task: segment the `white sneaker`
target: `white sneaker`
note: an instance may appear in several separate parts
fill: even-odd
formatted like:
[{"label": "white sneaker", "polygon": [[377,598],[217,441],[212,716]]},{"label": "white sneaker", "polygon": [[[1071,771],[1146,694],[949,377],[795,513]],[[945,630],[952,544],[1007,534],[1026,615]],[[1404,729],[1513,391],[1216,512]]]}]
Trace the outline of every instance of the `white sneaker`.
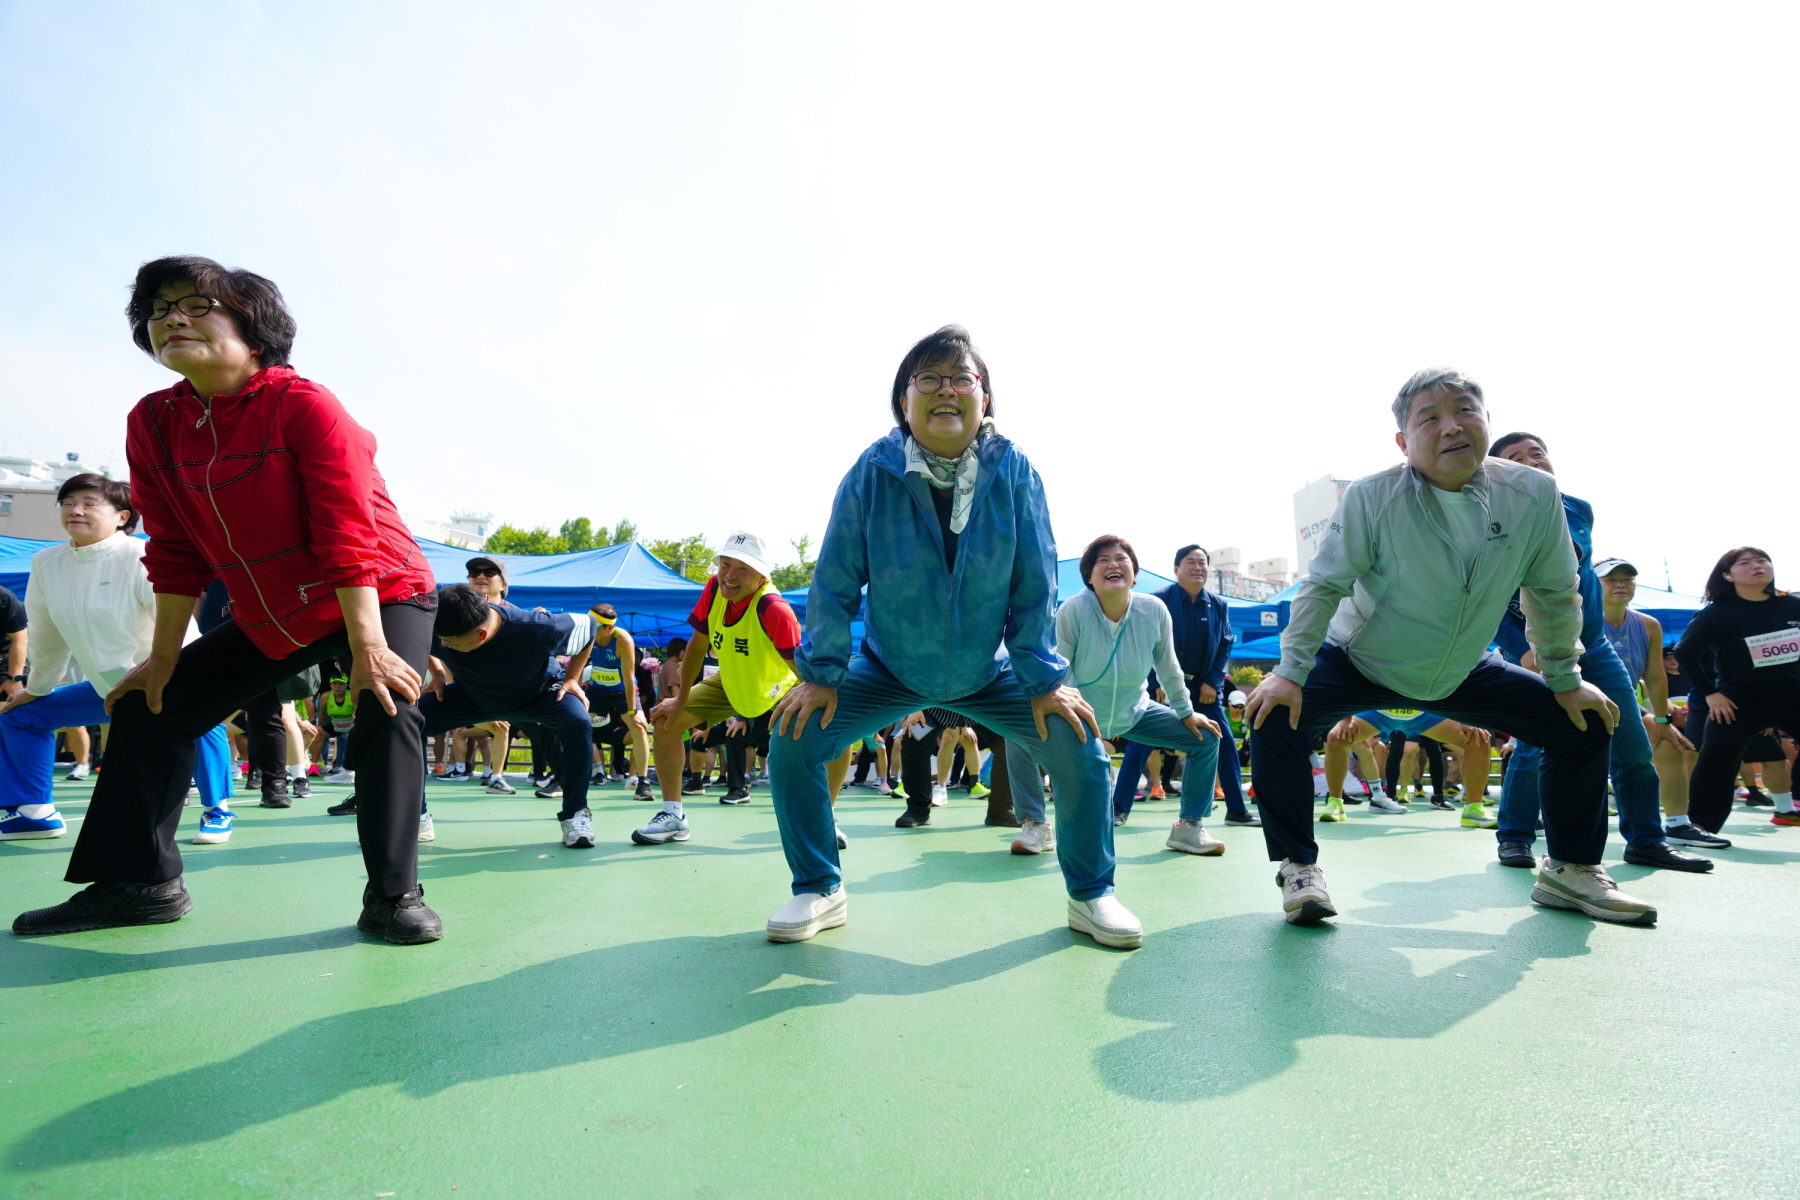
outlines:
[{"label": "white sneaker", "polygon": [[495,775],[488,780],[485,786],[486,793],[500,795],[511,795],[516,794],[517,789],[507,782],[503,775]]},{"label": "white sneaker", "polygon": [[847,850],[849,843],[847,837],[840,827],[834,827],[837,846],[839,850]]},{"label": "white sneaker", "polygon": [[1283,888],[1285,918],[1291,924],[1310,924],[1338,915],[1328,895],[1324,873],[1316,864],[1303,864],[1284,859],[1278,870],[1276,883]]},{"label": "white sneaker", "polygon": [[1056,846],[1053,829],[1047,821],[1030,819],[1026,819],[1022,824],[1021,834],[1011,843],[1011,852],[1016,855],[1032,855],[1054,851]]},{"label": "white sneaker", "polygon": [[767,936],[771,942],[785,943],[808,940],[822,930],[845,925],[847,918],[847,898],[845,890],[841,887],[829,896],[812,893],[797,894],[770,917],[767,923]]},{"label": "white sneaker", "polygon": [[1141,946],[1143,934],[1141,922],[1111,894],[1086,901],[1068,898],[1068,924],[1070,928],[1090,936],[1101,945],[1123,949],[1135,949]]},{"label": "white sneaker", "polygon": [[1225,852],[1225,844],[1211,835],[1199,821],[1178,820],[1173,825],[1166,845],[1169,849],[1201,856],[1219,856]]},{"label": "white sneaker", "polygon": [[85,779],[89,776],[90,770],[88,762],[74,763],[67,776],[67,781],[77,781]]},{"label": "white sneaker", "polygon": [[947,791],[942,785],[934,784],[932,789],[931,804],[934,807],[942,807],[947,806],[948,802]]},{"label": "white sneaker", "polygon": [[560,820],[563,843],[568,848],[592,848],[595,844],[591,823],[591,811],[583,807],[569,818]]},{"label": "white sneaker", "polygon": [[435,832],[433,818],[429,813],[423,813],[420,817],[418,835],[418,841],[422,843],[435,841]]},{"label": "white sneaker", "polygon": [[1600,866],[1566,863],[1553,870],[1548,866],[1550,859],[1546,855],[1540,862],[1539,873],[1531,895],[1532,900],[1545,906],[1578,911],[1597,919],[1622,923],[1655,924],[1658,915],[1655,907],[1623,893]]},{"label": "white sneaker", "polygon": [[1383,792],[1374,792],[1367,803],[1372,811],[1391,813],[1406,813],[1410,811],[1407,807],[1391,799]]}]

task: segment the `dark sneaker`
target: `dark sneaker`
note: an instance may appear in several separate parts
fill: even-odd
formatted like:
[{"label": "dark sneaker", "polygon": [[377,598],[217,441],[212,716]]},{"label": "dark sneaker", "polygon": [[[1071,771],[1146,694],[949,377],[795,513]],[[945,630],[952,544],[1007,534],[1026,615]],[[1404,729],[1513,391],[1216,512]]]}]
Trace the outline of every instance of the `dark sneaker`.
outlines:
[{"label": "dark sneaker", "polygon": [[438,940],[442,937],[442,922],[436,913],[424,903],[422,884],[399,896],[386,898],[375,897],[373,883],[365,886],[362,913],[356,924],[359,930],[382,935],[386,941],[399,945],[421,944]]},{"label": "dark sneaker", "polygon": [[265,779],[262,784],[260,806],[270,808],[290,808],[292,803],[287,778],[283,776],[275,779]]},{"label": "dark sneaker", "polygon": [[1248,826],[1258,826],[1262,824],[1259,815],[1247,809],[1244,813],[1228,813],[1225,818],[1225,823],[1233,825]]},{"label": "dark sneaker", "polygon": [[1747,789],[1747,794],[1741,802],[1747,807],[1771,807],[1775,804],[1773,800],[1760,786]]},{"label": "dark sneaker", "polygon": [[136,885],[119,881],[94,883],[57,906],[23,912],[14,921],[12,928],[17,935],[59,934],[116,927],[168,923],[179,919],[191,910],[192,904],[181,878],[152,885]]},{"label": "dark sneaker", "polygon": [[740,805],[748,803],[750,799],[749,789],[740,787],[730,790],[720,798],[719,803],[726,805]]},{"label": "dark sneaker", "polygon": [[1681,825],[1665,828],[1665,840],[1673,844],[1715,849],[1729,848],[1732,844],[1729,840],[1710,833],[1690,823],[1686,823]]},{"label": "dark sneaker", "polygon": [[1770,823],[1787,826],[1800,826],[1800,811],[1790,811],[1788,812],[1776,812],[1771,818]]},{"label": "dark sneaker", "polygon": [[693,795],[704,794],[706,787],[705,781],[702,777],[692,776],[684,779],[681,791],[683,795]]},{"label": "dark sneaker", "polygon": [[640,778],[637,785],[634,798],[639,801],[653,801],[658,798],[652,791],[650,783],[647,779]]},{"label": "dark sneaker", "polygon": [[931,813],[929,808],[915,809],[909,806],[906,812],[901,815],[895,822],[896,828],[910,828],[929,825]]},{"label": "dark sneaker", "polygon": [[562,787],[555,776],[551,776],[533,793],[540,798],[559,798],[562,794]]},{"label": "dark sneaker", "polygon": [[1525,842],[1507,841],[1498,844],[1498,861],[1505,866],[1519,868],[1535,868],[1538,864],[1531,845]]},{"label": "dark sneaker", "polygon": [[262,779],[260,771],[254,768],[251,768],[246,772],[245,783],[246,790],[258,788]]},{"label": "dark sneaker", "polygon": [[1715,866],[1711,859],[1675,850],[1663,840],[1639,847],[1628,847],[1624,853],[1624,861],[1634,865],[1701,873],[1711,871]]},{"label": "dark sneaker", "polygon": [[311,793],[310,785],[306,777],[302,776],[296,779],[291,780],[291,795],[295,798],[305,798],[310,797]]},{"label": "dark sneaker", "polygon": [[357,797],[353,794],[339,804],[330,806],[326,810],[328,815],[339,816],[350,815],[354,816],[357,812]]},{"label": "dark sneaker", "polygon": [[1430,803],[1433,808],[1445,810],[1456,810],[1459,806],[1455,800],[1443,794],[1433,794],[1430,799]]}]

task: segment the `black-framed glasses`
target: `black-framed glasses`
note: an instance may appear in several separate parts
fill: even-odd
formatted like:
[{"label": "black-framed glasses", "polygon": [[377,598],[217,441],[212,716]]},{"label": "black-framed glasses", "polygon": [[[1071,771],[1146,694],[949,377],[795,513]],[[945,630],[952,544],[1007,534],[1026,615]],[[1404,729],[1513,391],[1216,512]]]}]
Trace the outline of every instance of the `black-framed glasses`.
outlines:
[{"label": "black-framed glasses", "polygon": [[196,294],[181,298],[172,302],[160,298],[152,299],[147,317],[152,321],[164,319],[172,308],[191,320],[203,317],[221,303],[217,299]]},{"label": "black-framed glasses", "polygon": [[938,373],[929,371],[916,373],[911,376],[911,383],[923,394],[934,394],[942,391],[946,384],[957,394],[964,395],[970,394],[980,385],[980,375],[968,372],[958,372],[946,378]]}]

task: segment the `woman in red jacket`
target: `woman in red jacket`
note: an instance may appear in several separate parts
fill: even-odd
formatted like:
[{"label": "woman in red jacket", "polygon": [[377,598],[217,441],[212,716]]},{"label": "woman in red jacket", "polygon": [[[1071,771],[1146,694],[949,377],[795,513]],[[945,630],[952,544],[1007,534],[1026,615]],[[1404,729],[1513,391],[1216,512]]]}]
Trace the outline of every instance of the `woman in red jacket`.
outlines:
[{"label": "woman in red jacket", "polygon": [[[374,462],[375,442],[327,389],[298,376],[287,361],[296,326],[273,282],[196,256],[157,259],[140,268],[127,311],[136,344],[184,379],[141,400],[128,417],[127,448],[134,498],[150,540],[144,560],[158,601],[153,650],[106,698],[113,720],[106,759],[65,879],[93,885],[63,904],[20,915],[15,933],[56,933],[177,920],[190,909],[174,834],[193,767],[194,738],[298,671],[333,657],[352,662],[350,689],[358,701],[349,757],[358,774],[358,832],[369,881],[357,927],[402,945],[437,940],[442,930],[417,881],[417,835],[424,776],[421,717],[416,707],[436,609],[433,575],[400,518]],[[215,575],[228,587],[231,619],[184,648],[181,641],[198,597]]]}]

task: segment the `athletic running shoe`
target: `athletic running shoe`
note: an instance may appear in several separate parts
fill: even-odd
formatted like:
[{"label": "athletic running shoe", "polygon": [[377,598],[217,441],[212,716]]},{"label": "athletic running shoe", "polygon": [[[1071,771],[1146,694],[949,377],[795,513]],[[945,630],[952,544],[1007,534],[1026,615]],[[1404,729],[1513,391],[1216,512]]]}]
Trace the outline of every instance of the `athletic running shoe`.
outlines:
[{"label": "athletic running shoe", "polygon": [[1160,784],[1154,784],[1146,795],[1146,799],[1153,801],[1159,801],[1167,799],[1167,794]]},{"label": "athletic running shoe", "polygon": [[640,777],[635,790],[634,798],[639,801],[654,801],[656,797],[647,778]]},{"label": "athletic running shoe", "polygon": [[71,768],[67,776],[68,781],[79,781],[88,778],[90,772],[89,763],[75,763]]},{"label": "athletic running shoe", "polygon": [[739,787],[728,791],[720,798],[719,803],[723,805],[741,805],[749,803],[750,795],[748,788]]},{"label": "athletic running shoe", "polygon": [[287,778],[284,776],[273,780],[265,779],[261,786],[260,806],[270,808],[291,808],[292,801]]},{"label": "athletic running shoe", "polygon": [[1088,935],[1098,943],[1112,948],[1135,949],[1141,947],[1143,935],[1141,922],[1111,894],[1084,901],[1069,897],[1067,903],[1067,919],[1069,928]]},{"label": "athletic running shoe", "polygon": [[584,808],[577,811],[569,817],[560,820],[563,844],[570,848],[593,848],[595,844],[591,823],[591,813],[589,809]]},{"label": "athletic running shoe", "polygon": [[1537,866],[1537,860],[1529,843],[1517,841],[1500,842],[1497,848],[1498,861],[1504,866],[1518,868],[1531,868]]},{"label": "athletic running shoe", "polygon": [[1368,802],[1371,810],[1386,813],[1406,813],[1410,811],[1406,806],[1391,799],[1381,792],[1374,792],[1370,797]]},{"label": "athletic running shoe", "polygon": [[1033,855],[1054,851],[1056,844],[1052,827],[1047,821],[1027,819],[1023,822],[1020,835],[1011,843],[1011,852],[1016,855]]},{"label": "athletic running shoe", "polygon": [[838,850],[847,850],[849,843],[847,837],[844,833],[841,828],[834,825],[834,829]]},{"label": "athletic running shoe", "polygon": [[683,795],[695,795],[704,794],[706,787],[704,779],[699,776],[691,776],[684,779],[681,791]]},{"label": "athletic running shoe", "polygon": [[841,887],[829,896],[810,892],[796,895],[768,919],[766,927],[768,940],[779,943],[790,943],[809,940],[820,931],[845,925],[847,918],[847,896]]},{"label": "athletic running shoe", "polygon": [[1319,813],[1316,819],[1320,822],[1342,822],[1346,820],[1342,799],[1335,797],[1328,797],[1323,809]]},{"label": "athletic running shoe", "polygon": [[1345,794],[1342,798],[1344,804],[1352,806],[1360,805],[1364,803],[1364,799],[1359,796]]},{"label": "athletic running shoe", "polygon": [[375,895],[373,883],[365,886],[362,912],[356,924],[360,931],[381,934],[389,943],[402,945],[427,943],[442,938],[442,921],[423,901],[424,889],[422,884],[399,896],[384,898]]},{"label": "athletic running shoe", "polygon": [[291,795],[295,798],[308,798],[311,794],[310,783],[304,774],[290,780]]},{"label": "athletic running shoe", "polygon": [[28,817],[20,815],[16,806],[0,810],[0,840],[48,839],[63,836],[67,830],[63,819],[53,806],[49,813],[42,817]]},{"label": "athletic running shoe", "polygon": [[1547,855],[1542,864],[1531,897],[1533,901],[1546,906],[1582,912],[1596,919],[1625,923],[1652,924],[1658,919],[1655,907],[1623,893],[1600,866],[1565,863],[1552,871]]},{"label": "athletic running shoe", "polygon": [[638,844],[647,845],[662,844],[671,841],[687,841],[690,836],[689,827],[683,816],[663,810],[655,814],[648,824],[632,832],[632,840]]},{"label": "athletic running shoe", "polygon": [[1225,845],[1206,831],[1200,821],[1177,820],[1172,827],[1166,845],[1169,849],[1200,856],[1217,856],[1225,853]]},{"label": "athletic running shoe", "polygon": [[357,797],[353,794],[339,804],[328,807],[326,811],[330,815],[336,816],[353,815],[357,814]]},{"label": "athletic running shoe", "polygon": [[884,778],[877,786],[878,794],[885,797],[894,795],[893,789]]},{"label": "athletic running shoe", "polygon": [[1312,924],[1338,914],[1330,899],[1323,871],[1315,864],[1305,864],[1284,860],[1278,870],[1276,882],[1283,890],[1283,902],[1285,918],[1290,924]]},{"label": "athletic running shoe", "polygon": [[1770,819],[1772,824],[1788,826],[1800,826],[1800,811],[1791,811],[1787,812],[1775,812]]},{"label": "athletic running shoe", "polygon": [[943,807],[948,805],[947,789],[940,784],[933,784],[930,803],[934,807]]},{"label": "athletic running shoe", "polygon": [[518,791],[514,786],[507,782],[503,775],[495,775],[488,780],[485,789],[486,793],[498,795],[513,795]]},{"label": "athletic running shoe", "polygon": [[1164,785],[1164,789],[1169,796],[1178,797],[1182,795],[1182,788],[1179,782],[1172,780]]},{"label": "athletic running shoe", "polygon": [[1497,818],[1488,814],[1480,802],[1474,802],[1464,808],[1461,817],[1461,825],[1465,828],[1494,829],[1498,826]]},{"label": "athletic running shoe", "polygon": [[[325,782],[336,783],[346,781],[350,774],[347,769],[337,766],[324,773],[321,779]],[[446,782],[456,778],[455,772],[451,771],[444,774],[441,778]]]},{"label": "athletic running shoe", "polygon": [[600,769],[591,770],[588,781],[591,788],[605,785],[609,781],[605,771]]},{"label": "athletic running shoe", "polygon": [[1114,827],[1122,827],[1127,824],[1129,817],[1129,812],[1125,810],[1115,810],[1113,814],[1113,823]]},{"label": "athletic running shoe", "polygon": [[896,779],[892,781],[889,794],[893,796],[904,800],[908,798],[902,780]]},{"label": "athletic running shoe", "polygon": [[987,796],[991,793],[991,789],[985,785],[977,778],[975,782],[968,788],[968,793],[971,798],[981,798]]},{"label": "athletic running shoe", "polygon": [[435,831],[433,818],[428,812],[420,815],[417,841],[423,843],[435,841]]},{"label": "athletic running shoe", "polygon": [[1444,810],[1455,810],[1458,806],[1454,800],[1445,795],[1433,793],[1430,798],[1430,802],[1433,808]]},{"label": "athletic running shoe", "polygon": [[1762,787],[1754,787],[1747,789],[1742,801],[1745,806],[1758,807],[1769,807],[1774,805],[1774,801]]},{"label": "athletic running shoe", "polygon": [[227,842],[231,835],[233,823],[233,814],[228,808],[213,807],[203,810],[199,827],[192,840],[193,844],[215,844]]},{"label": "athletic running shoe", "polygon": [[1234,825],[1247,826],[1258,826],[1262,825],[1259,815],[1247,809],[1241,813],[1232,813],[1228,812],[1225,818],[1225,823]]},{"label": "athletic running shoe", "polygon": [[533,793],[540,798],[556,798],[562,796],[562,788],[556,777],[552,775]]},{"label": "athletic running shoe", "polygon": [[1732,844],[1729,840],[1707,832],[1690,822],[1666,828],[1664,835],[1667,841],[1674,844],[1716,849],[1729,848]]}]

